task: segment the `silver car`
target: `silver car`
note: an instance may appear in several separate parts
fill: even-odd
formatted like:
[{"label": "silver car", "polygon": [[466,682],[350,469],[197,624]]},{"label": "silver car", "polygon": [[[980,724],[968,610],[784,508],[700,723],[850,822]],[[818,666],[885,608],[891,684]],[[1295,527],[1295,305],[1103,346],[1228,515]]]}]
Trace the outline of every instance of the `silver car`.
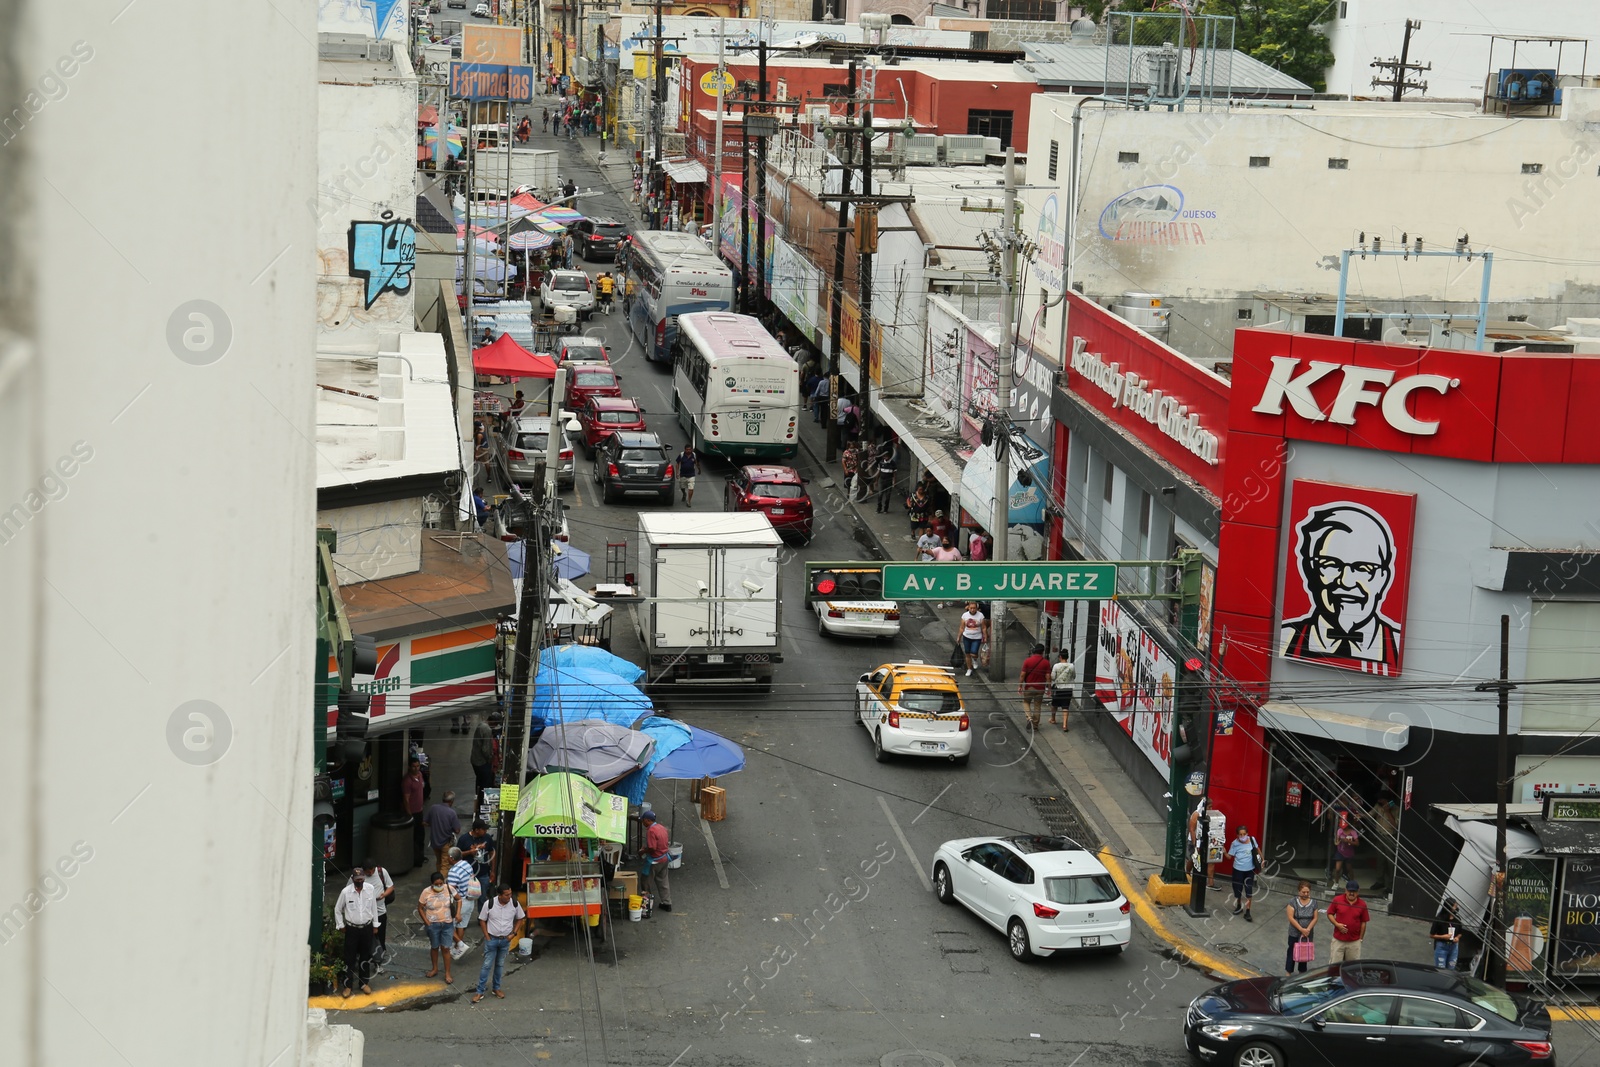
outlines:
[{"label": "silver car", "polygon": [[[519,485],[533,484],[541,477],[549,443],[550,421],[549,417],[524,417],[515,420],[503,443],[507,476]],[[575,482],[575,455],[569,441],[563,436],[556,481],[559,487],[572,487]]]},{"label": "silver car", "polygon": [[559,269],[547,272],[540,286],[540,295],[543,306],[548,310],[560,305],[572,306],[580,320],[586,318],[594,311],[596,304],[593,282],[585,272],[580,270]]}]

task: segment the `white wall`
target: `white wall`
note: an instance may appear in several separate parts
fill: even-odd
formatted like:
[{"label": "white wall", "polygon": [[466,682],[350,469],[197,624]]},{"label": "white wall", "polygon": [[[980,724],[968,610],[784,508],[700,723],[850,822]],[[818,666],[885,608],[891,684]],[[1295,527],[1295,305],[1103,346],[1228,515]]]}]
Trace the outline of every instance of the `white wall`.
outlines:
[{"label": "white wall", "polygon": [[333,556],[341,586],[412,573],[419,570],[423,535],[423,500],[418,497],[317,512],[317,524],[330,526],[336,532],[338,550]]},{"label": "white wall", "polygon": [[[1457,110],[1318,103],[1313,110],[1188,114],[1084,109],[1081,202],[1074,231],[1076,281],[1102,303],[1126,290],[1160,291],[1173,307],[1171,344],[1193,356],[1227,355],[1240,295],[1256,291],[1336,293],[1339,252],[1377,234],[1393,249],[1404,235],[1423,236],[1425,249],[1449,248],[1465,233],[1475,250],[1495,252],[1490,317],[1522,312],[1543,326],[1590,312],[1600,293],[1587,217],[1600,155],[1600,90],[1569,90],[1563,118],[1512,120]],[[1482,264],[1443,260],[1355,260],[1351,267],[1349,297],[1386,306],[1430,301],[1429,311],[1475,311]],[[1052,96],[1031,112],[1029,184],[1046,184],[1047,146],[1054,139],[1060,147],[1056,190],[1027,191],[1023,228],[1046,248],[1059,250],[1064,239],[1071,109]],[[1102,218],[1110,204],[1132,191],[1183,203],[1169,242],[1116,239],[1118,225]],[[1543,174],[1522,174],[1523,163],[1543,164]],[[1329,158],[1348,159],[1348,169],[1330,170]],[[1157,221],[1172,219],[1172,210],[1144,214]],[[1118,163],[1120,153],[1137,153],[1138,163]],[[1269,157],[1269,167],[1250,167],[1254,156]],[[1034,272],[1048,286],[1049,265]]]},{"label": "white wall", "polygon": [[309,893],[314,560],[312,479],[315,223],[307,209],[316,177],[315,14],[310,6],[184,2],[160,4],[22,2],[0,58],[0,84],[29,86],[39,105],[0,151],[0,328],[23,336],[0,344],[0,510],[22,501],[29,521],[0,547],[0,808],[0,911],[22,924],[0,936],[0,1063],[29,1067],[124,1063],[298,1064],[304,1036]]},{"label": "white wall", "polygon": [[[316,297],[317,318],[324,347],[372,348],[383,334],[414,328],[415,279],[406,290],[383,292],[368,308],[364,280],[351,274],[349,247],[351,223],[383,221],[387,212],[392,220],[415,220],[415,149],[417,102],[415,79],[397,67],[385,80],[363,84],[331,84],[325,79],[318,89],[317,140],[319,179],[314,201],[318,231],[316,259],[319,276]],[[370,69],[367,64],[324,61],[323,75]]]},{"label": "white wall", "polygon": [[[1411,77],[1428,83],[1427,93],[1415,96],[1438,99],[1480,99],[1490,60],[1490,43],[1485,34],[1579,37],[1600,44],[1600,7],[1591,0],[1529,0],[1509,5],[1487,5],[1451,0],[1348,0],[1346,17],[1325,24],[1336,60],[1326,74],[1329,93],[1374,97],[1388,91],[1371,87],[1372,77],[1389,75],[1368,66],[1375,59],[1387,60],[1399,57],[1406,19],[1421,20],[1422,26],[1413,33],[1407,62],[1430,63],[1433,69]],[[1515,66],[1555,69],[1556,49],[1533,44],[1518,44]],[[1495,42],[1494,68],[1513,67],[1511,47],[1508,42]],[[1580,71],[1582,44],[1566,46],[1563,70]],[[1590,74],[1597,70],[1591,56]]]}]

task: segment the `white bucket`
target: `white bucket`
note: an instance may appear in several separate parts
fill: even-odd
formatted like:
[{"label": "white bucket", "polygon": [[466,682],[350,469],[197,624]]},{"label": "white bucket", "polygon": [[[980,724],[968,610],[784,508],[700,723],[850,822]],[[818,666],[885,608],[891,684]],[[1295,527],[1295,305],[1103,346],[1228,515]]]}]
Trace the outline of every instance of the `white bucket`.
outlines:
[{"label": "white bucket", "polygon": [[532,939],[528,937],[524,937],[518,941],[518,953],[521,958],[531,958],[533,947]]},{"label": "white bucket", "polygon": [[669,860],[668,865],[668,869],[681,869],[683,856],[684,848],[680,843],[672,843],[669,847],[668,854]]},{"label": "white bucket", "polygon": [[637,922],[642,921],[643,911],[642,907],[638,908],[630,908],[628,913],[630,921]]}]

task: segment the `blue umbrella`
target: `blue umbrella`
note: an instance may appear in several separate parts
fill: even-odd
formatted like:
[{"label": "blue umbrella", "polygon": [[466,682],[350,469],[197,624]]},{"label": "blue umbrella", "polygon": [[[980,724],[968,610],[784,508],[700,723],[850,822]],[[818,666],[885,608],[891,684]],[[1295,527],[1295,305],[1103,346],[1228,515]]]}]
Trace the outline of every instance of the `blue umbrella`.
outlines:
[{"label": "blue umbrella", "polygon": [[737,743],[708,730],[692,727],[689,741],[668,754],[648,769],[652,778],[689,780],[720,777],[743,769],[745,765],[743,750]]},{"label": "blue umbrella", "polygon": [[569,580],[574,580],[588,574],[590,570],[591,558],[588,553],[562,542],[553,542],[553,546],[557,554],[554,560],[554,571],[557,576]]},{"label": "blue umbrella", "polygon": [[692,735],[690,727],[669,718],[651,716],[633,728],[655,740],[655,749],[649,761],[640,769],[626,776],[612,785],[609,791],[627,797],[631,803],[637,805],[643,800],[653,768],[669,754],[687,744]]}]

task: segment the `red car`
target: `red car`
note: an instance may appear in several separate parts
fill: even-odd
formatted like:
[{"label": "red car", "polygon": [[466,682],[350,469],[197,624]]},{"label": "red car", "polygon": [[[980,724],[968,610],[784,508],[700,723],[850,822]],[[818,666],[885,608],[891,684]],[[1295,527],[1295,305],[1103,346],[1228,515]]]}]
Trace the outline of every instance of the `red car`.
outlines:
[{"label": "red car", "polygon": [[643,432],[647,430],[644,414],[637,399],[606,396],[590,396],[577,412],[576,417],[581,428],[582,438],[586,453],[592,458],[599,441],[609,434],[622,431]]},{"label": "red car", "polygon": [[617,397],[622,396],[621,379],[608,363],[580,363],[574,362],[566,365],[568,375],[563,405],[569,411],[579,411],[590,396]]},{"label": "red car", "polygon": [[739,469],[727,483],[724,506],[727,511],[759,511],[767,515],[777,531],[796,535],[804,542],[811,540],[813,523],[813,505],[803,479],[794,468],[784,466],[750,465]]}]

